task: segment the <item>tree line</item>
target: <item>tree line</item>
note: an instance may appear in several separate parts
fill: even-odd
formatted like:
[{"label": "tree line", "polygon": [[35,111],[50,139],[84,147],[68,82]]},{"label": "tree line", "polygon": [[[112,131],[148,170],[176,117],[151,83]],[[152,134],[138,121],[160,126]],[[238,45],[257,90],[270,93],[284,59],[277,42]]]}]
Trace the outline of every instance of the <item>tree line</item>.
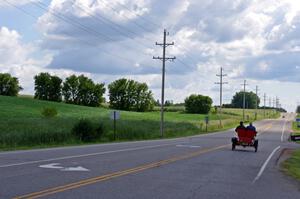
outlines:
[{"label": "tree line", "polygon": [[[46,73],[40,73],[34,77],[34,97],[35,99],[59,102],[63,101],[69,104],[97,107],[106,101],[104,95],[106,91],[105,84],[103,83],[96,83],[91,79],[83,75],[75,76],[77,75],[72,75],[63,80],[57,76]],[[153,109],[155,102],[152,91],[149,90],[147,84],[122,78],[113,82],[108,85],[110,103],[109,104],[110,108],[129,111],[138,111],[140,112],[149,111]],[[13,96],[17,96],[22,87],[20,87],[18,79],[7,73],[0,73],[0,95]]]},{"label": "tree line", "polygon": [[[40,73],[34,77],[34,89],[35,91],[34,98],[41,100],[45,100],[59,102],[63,101],[70,104],[98,107],[105,101],[104,93],[106,92],[105,83],[96,83],[91,79],[83,75],[72,75],[63,80],[57,76],[46,73]],[[146,83],[142,83],[128,79],[122,78],[112,82],[108,85],[109,107],[113,109],[143,112],[153,110],[154,106],[160,105],[159,101],[154,100],[152,91],[151,91]],[[183,104],[187,113],[198,113],[207,114],[210,110],[213,102],[211,98],[208,96],[193,94],[186,98]],[[17,78],[7,73],[0,73],[0,95],[17,96],[19,91],[22,89]],[[253,109],[260,104],[260,99],[254,92],[245,92],[246,108]],[[244,93],[242,90],[234,95],[230,104],[224,104],[223,107],[230,108],[243,108],[243,101]],[[174,102],[169,100],[164,103],[165,106],[170,106]]]}]

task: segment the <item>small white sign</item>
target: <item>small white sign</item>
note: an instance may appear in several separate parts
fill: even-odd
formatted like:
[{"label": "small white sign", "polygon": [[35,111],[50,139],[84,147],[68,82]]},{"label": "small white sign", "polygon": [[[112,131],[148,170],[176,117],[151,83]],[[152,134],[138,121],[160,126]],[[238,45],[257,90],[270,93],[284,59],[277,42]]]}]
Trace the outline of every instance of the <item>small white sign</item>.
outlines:
[{"label": "small white sign", "polygon": [[119,120],[120,118],[120,111],[112,111],[110,115],[110,118],[113,120]]}]

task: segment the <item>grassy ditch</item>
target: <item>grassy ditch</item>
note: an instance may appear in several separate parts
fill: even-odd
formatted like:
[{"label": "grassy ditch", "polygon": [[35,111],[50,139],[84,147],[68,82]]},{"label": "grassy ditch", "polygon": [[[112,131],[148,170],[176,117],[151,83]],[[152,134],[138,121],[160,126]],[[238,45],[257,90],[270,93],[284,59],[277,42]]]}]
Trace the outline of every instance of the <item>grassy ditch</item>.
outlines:
[{"label": "grassy ditch", "polygon": [[[0,96],[0,150],[8,150],[55,146],[84,144],[74,137],[71,132],[74,125],[81,119],[88,119],[96,125],[102,124],[104,129],[104,135],[100,138],[93,143],[109,142],[114,141],[113,127],[113,123],[110,117],[111,110],[107,108],[95,108],[43,101],[36,100],[28,97],[12,97]],[[160,138],[160,112],[152,112],[142,113],[121,111],[121,119],[117,121],[117,141],[155,139]],[[206,133],[206,131],[204,119],[206,115],[192,114],[187,114],[183,112],[165,112],[165,138],[179,137]],[[208,132],[218,131],[235,127],[242,116],[242,111],[238,109],[224,109],[224,114],[221,116],[223,121],[223,127],[219,128],[219,116],[215,114],[208,114],[210,121],[208,127]],[[45,108],[55,109],[58,112],[52,117],[45,117],[42,113]],[[245,115],[249,115],[250,120],[254,120],[254,110],[247,110]],[[258,119],[263,118],[263,111],[258,111]],[[272,117],[278,117],[275,113]]]},{"label": "grassy ditch", "polygon": [[300,180],[300,150],[296,150],[298,151],[293,152],[292,156],[286,161],[282,164],[284,171],[289,175],[299,180]]}]

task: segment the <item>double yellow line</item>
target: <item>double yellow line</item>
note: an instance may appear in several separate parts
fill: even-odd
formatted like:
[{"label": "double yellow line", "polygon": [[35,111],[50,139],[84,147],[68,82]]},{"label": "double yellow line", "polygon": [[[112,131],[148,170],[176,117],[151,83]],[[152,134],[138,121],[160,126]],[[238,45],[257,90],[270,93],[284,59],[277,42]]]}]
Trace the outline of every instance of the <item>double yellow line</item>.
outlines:
[{"label": "double yellow line", "polygon": [[52,188],[37,192],[32,193],[25,195],[15,197],[15,199],[33,199],[42,197],[73,189],[92,184],[108,180],[122,176],[139,172],[149,169],[172,163],[177,161],[191,158],[206,153],[218,150],[226,147],[229,146],[228,144],[220,146],[212,148],[206,149],[205,149],[184,155],[164,160],[144,165],[126,170],[116,172],[109,174],[91,178],[73,183],[68,184]]},{"label": "double yellow line", "polygon": [[[115,178],[131,174],[136,173],[149,169],[158,167],[178,161],[186,159],[188,159],[210,152],[225,148],[231,145],[229,144],[225,144],[227,145],[223,145],[211,148],[201,150],[187,154],[156,162],[144,165],[126,170],[116,172],[105,175],[100,176],[72,183],[56,187],[37,192],[32,193],[25,195],[15,197],[15,199],[33,199],[42,197],[62,192],[69,190],[78,188],[92,184],[100,182],[109,180]],[[260,134],[264,133],[273,126],[271,124],[266,127],[266,128],[262,130]]]}]

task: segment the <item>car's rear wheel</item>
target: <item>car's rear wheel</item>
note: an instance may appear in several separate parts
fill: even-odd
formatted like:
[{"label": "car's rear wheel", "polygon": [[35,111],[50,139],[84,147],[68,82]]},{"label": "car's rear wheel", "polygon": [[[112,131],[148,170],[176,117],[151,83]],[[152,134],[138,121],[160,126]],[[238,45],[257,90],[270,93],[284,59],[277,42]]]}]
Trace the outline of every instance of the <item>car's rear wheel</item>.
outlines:
[{"label": "car's rear wheel", "polygon": [[257,152],[258,148],[258,140],[255,140],[254,144],[255,152]]},{"label": "car's rear wheel", "polygon": [[235,150],[237,141],[237,138],[232,138],[232,150]]}]

